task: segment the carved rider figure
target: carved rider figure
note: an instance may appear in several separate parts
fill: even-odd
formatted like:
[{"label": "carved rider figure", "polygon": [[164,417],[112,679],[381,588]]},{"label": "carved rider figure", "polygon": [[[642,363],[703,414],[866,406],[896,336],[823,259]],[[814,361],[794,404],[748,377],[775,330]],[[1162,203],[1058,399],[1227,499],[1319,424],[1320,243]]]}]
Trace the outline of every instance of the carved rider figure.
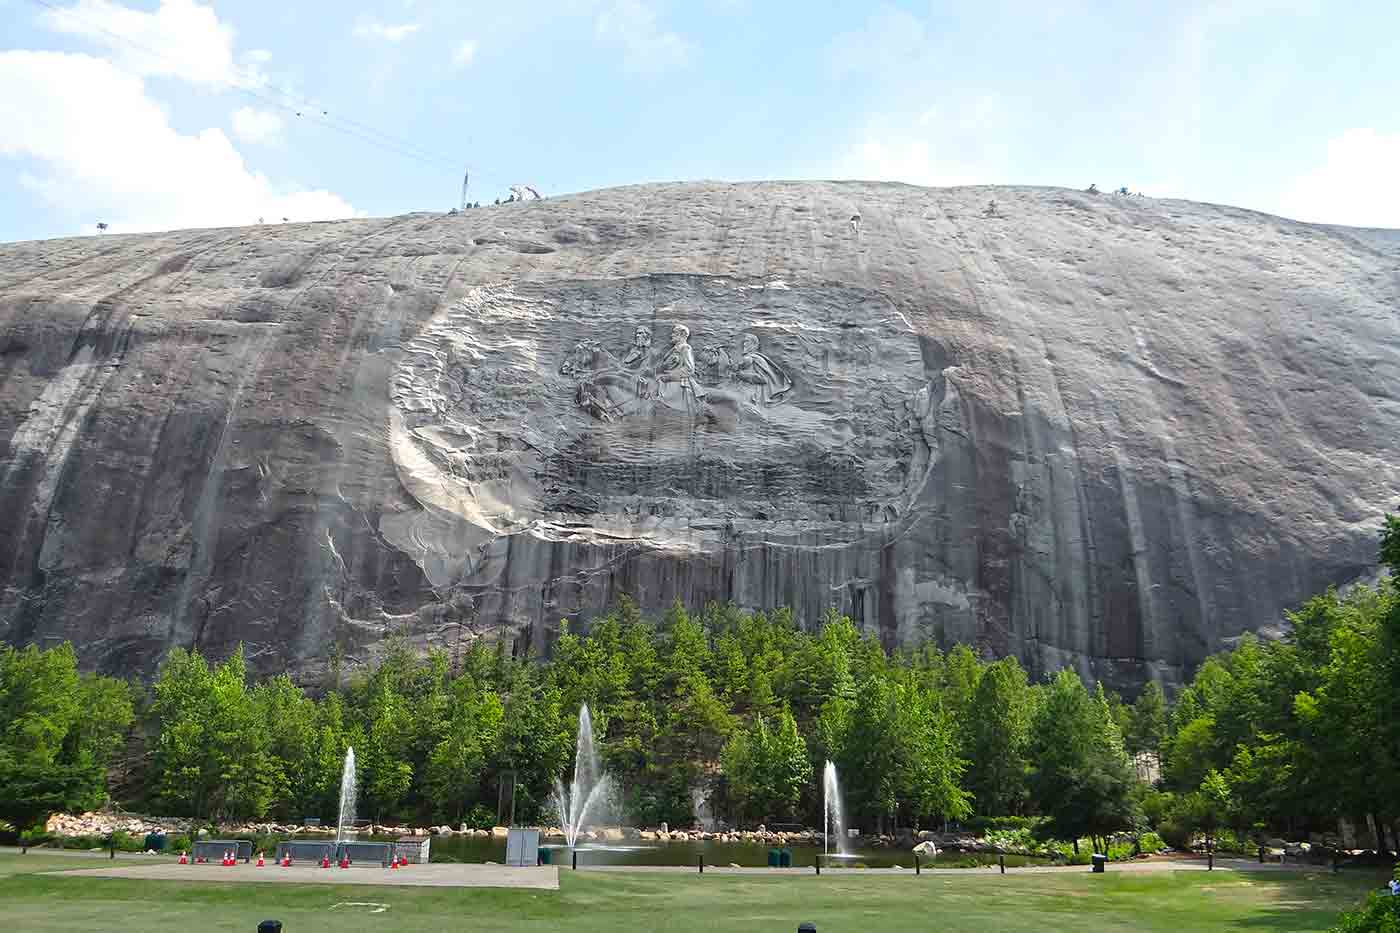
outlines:
[{"label": "carved rider figure", "polygon": [[792,387],[792,381],[781,368],[759,350],[759,339],[751,334],[745,334],[742,343],[741,361],[734,371],[734,378],[753,387],[750,401],[759,405],[769,405],[779,401]]},{"label": "carved rider figure", "polygon": [[635,328],[633,344],[626,356],[619,362],[622,367],[630,369],[638,369],[644,367],[648,360],[652,343],[652,333],[649,327],[642,325]]},{"label": "carved rider figure", "polygon": [[672,404],[679,403],[680,407],[689,407],[692,399],[698,401],[704,399],[707,393],[695,379],[696,367],[693,351],[688,342],[690,333],[689,328],[682,324],[675,324],[672,329],[670,345],[662,356],[654,372],[657,384],[657,398],[664,403]]},{"label": "carved rider figure", "polygon": [[619,362],[620,368],[638,373],[634,391],[639,399],[650,398],[650,386],[644,375],[651,359],[652,333],[650,326],[640,325],[634,329],[634,341],[628,352]]}]

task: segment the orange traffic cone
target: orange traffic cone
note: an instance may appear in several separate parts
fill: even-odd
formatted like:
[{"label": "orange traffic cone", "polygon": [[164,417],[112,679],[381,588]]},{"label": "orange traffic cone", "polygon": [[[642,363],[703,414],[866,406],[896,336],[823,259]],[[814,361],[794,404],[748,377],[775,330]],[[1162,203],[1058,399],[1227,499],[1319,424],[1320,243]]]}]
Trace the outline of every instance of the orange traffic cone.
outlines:
[{"label": "orange traffic cone", "polygon": [[182,865],[189,864],[189,861],[185,852],[182,850],[179,856],[178,863]]},{"label": "orange traffic cone", "polygon": [[264,867],[265,865],[264,856],[262,851],[259,851],[256,862],[256,867]]},{"label": "orange traffic cone", "polygon": [[322,868],[330,868],[330,862],[328,854],[323,854],[323,857],[321,865]]},{"label": "orange traffic cone", "polygon": [[284,867],[291,867],[292,863],[290,852],[284,854],[282,865]]},{"label": "orange traffic cone", "polygon": [[397,859],[393,859],[395,860],[391,860],[389,867],[392,870],[396,870],[400,867]]},{"label": "orange traffic cone", "polygon": [[406,868],[409,863],[407,857],[403,855],[399,855],[399,862],[400,866]]}]

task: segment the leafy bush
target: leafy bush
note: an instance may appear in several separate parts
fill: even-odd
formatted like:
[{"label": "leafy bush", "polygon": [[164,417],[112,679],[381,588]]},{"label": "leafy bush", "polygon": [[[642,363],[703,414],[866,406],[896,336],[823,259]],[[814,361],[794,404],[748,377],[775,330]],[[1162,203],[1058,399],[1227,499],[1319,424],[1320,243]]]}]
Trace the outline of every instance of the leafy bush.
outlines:
[{"label": "leafy bush", "polygon": [[188,853],[192,848],[190,836],[183,834],[169,836],[167,839],[167,844],[166,848],[168,852],[178,853],[183,852]]},{"label": "leafy bush", "polygon": [[1168,818],[1157,825],[1157,832],[1162,840],[1171,848],[1180,849],[1188,849],[1191,843],[1192,833],[1188,827],[1181,823]]},{"label": "leafy bush", "polygon": [[984,834],[983,838],[990,844],[1004,850],[1025,852],[1044,857],[1068,859],[1072,852],[1072,844],[1058,840],[1039,840],[1033,834],[1032,829],[1023,827],[1018,829],[992,830]]},{"label": "leafy bush", "polygon": [[1040,822],[1040,817],[1013,816],[987,817],[975,816],[964,821],[965,827],[970,831],[980,833],[1003,831],[1030,830]]},{"label": "leafy bush", "polygon": [[1391,896],[1387,893],[1372,893],[1360,910],[1344,913],[1336,925],[1330,928],[1329,933],[1400,933],[1400,897]]},{"label": "leafy bush", "polygon": [[478,803],[473,807],[464,820],[468,827],[475,829],[491,829],[495,823],[495,811],[484,804]]},{"label": "leafy bush", "polygon": [[1141,852],[1145,854],[1154,854],[1165,850],[1169,847],[1165,841],[1157,833],[1149,831],[1143,834],[1139,841]]}]

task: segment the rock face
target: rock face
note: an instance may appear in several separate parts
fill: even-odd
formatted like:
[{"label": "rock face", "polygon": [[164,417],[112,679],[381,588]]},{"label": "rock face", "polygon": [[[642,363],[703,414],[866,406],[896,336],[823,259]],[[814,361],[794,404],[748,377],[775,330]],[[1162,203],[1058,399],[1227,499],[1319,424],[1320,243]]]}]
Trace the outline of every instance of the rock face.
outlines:
[{"label": "rock face", "polygon": [[1322,587],[1374,573],[1379,517],[1400,495],[1400,233],[1310,226],[1230,208],[1045,189],[929,189],[874,184],[770,183],[641,186],[441,215],[0,245],[0,638],[19,643],[72,639],[89,667],[147,674],[174,644],[221,654],[244,642],[254,667],[313,676],[335,651],[363,662],[391,633],[451,649],[485,633],[508,635],[544,651],[561,618],[585,620],[626,593],[655,613],[673,601],[731,600],[750,609],[788,605],[808,624],[834,606],[890,645],[964,641],[1046,671],[1067,665],[1125,688],[1154,676],[1171,682],[1239,632],[1277,626],[1285,609]]}]

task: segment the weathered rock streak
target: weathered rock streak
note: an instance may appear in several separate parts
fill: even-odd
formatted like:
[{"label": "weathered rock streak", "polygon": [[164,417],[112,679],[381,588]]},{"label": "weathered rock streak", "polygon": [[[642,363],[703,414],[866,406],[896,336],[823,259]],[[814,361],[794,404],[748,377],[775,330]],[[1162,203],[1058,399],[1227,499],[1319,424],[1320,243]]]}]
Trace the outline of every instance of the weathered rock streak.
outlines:
[{"label": "weathered rock streak", "polygon": [[220,654],[242,641],[257,668],[313,674],[336,649],[363,661],[392,633],[451,649],[480,634],[506,632],[544,648],[561,618],[585,620],[626,592],[648,610],[718,598],[756,609],[787,605],[809,623],[834,606],[891,645],[963,641],[1046,670],[1068,665],[1127,688],[1152,676],[1172,681],[1239,632],[1277,627],[1285,609],[1323,586],[1373,574],[1379,516],[1400,497],[1400,233],[1307,225],[1226,207],[1045,189],[928,189],[858,182],[644,185],[445,214],[0,245],[0,637],[16,643],[74,640],[87,666],[148,674],[173,644]]}]

